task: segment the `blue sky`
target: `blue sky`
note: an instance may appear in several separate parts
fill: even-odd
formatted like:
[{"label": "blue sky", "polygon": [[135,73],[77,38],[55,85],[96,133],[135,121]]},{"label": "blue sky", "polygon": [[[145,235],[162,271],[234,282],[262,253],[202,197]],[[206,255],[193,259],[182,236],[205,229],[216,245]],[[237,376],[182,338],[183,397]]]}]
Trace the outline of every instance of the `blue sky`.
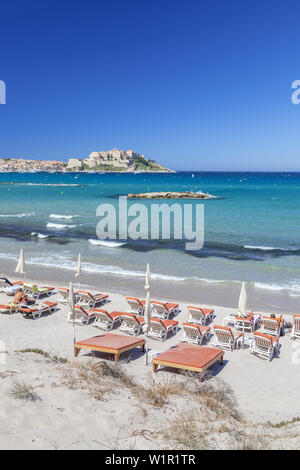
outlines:
[{"label": "blue sky", "polygon": [[300,77],[300,30],[299,26],[300,4],[295,1],[194,1],[145,0],[79,1],[17,1],[1,2],[0,45],[0,78],[7,84],[7,105],[0,105],[0,157],[19,156],[47,159],[67,159],[71,157],[86,157],[92,151],[114,148],[132,148],[174,169],[193,170],[300,170],[300,105],[291,104],[291,83]]}]

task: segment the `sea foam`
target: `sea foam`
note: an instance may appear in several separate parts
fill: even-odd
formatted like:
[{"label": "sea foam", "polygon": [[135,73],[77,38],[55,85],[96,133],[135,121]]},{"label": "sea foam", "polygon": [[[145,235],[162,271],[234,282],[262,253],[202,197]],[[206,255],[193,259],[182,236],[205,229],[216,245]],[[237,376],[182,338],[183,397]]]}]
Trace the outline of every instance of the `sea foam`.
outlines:
[{"label": "sea foam", "polygon": [[51,214],[50,213],[49,218],[60,219],[72,219],[74,217],[79,217],[76,215],[65,215],[55,214]]},{"label": "sea foam", "polygon": [[96,239],[88,239],[89,243],[95,246],[103,246],[111,248],[120,247],[125,245],[126,243],[127,245],[127,241],[112,241]]},{"label": "sea foam", "polygon": [[37,238],[41,239],[45,239],[48,238],[48,235],[43,234],[36,232],[31,232],[31,236]]},{"label": "sea foam", "polygon": [[51,222],[47,223],[47,228],[54,229],[62,230],[67,229],[75,228],[77,226],[75,225],[61,224],[49,223]]}]

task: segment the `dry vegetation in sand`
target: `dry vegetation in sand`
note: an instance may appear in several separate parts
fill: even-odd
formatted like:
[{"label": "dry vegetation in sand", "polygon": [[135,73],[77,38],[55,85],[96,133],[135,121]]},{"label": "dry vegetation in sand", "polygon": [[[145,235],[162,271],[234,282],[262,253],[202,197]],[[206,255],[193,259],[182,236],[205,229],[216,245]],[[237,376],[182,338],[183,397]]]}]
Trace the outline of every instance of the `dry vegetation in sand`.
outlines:
[{"label": "dry vegetation in sand", "polygon": [[[290,422],[286,422],[275,425],[268,423],[263,424],[246,422],[239,412],[236,400],[229,386],[220,380],[212,377],[201,383],[195,374],[171,374],[165,371],[154,377],[151,373],[145,382],[141,383],[127,373],[126,364],[109,362],[95,359],[80,362],[68,361],[50,355],[41,350],[32,350],[17,351],[26,362],[30,355],[37,356],[47,374],[47,366],[54,380],[49,384],[52,389],[59,388],[62,395],[64,389],[71,393],[82,391],[94,402],[97,410],[102,411],[100,401],[112,404],[112,409],[118,400],[118,391],[122,391],[124,400],[132,400],[136,406],[137,412],[133,419],[129,420],[125,413],[122,417],[125,427],[122,436],[122,428],[116,438],[103,445],[112,449],[133,448],[143,448],[143,444],[135,445],[134,437],[138,436],[151,443],[152,448],[162,449],[183,449],[187,450],[204,449],[258,449],[281,448],[300,448],[300,419],[296,418]],[[37,386],[22,379],[22,371],[6,371],[0,378],[10,380],[9,397],[13,400],[20,400],[45,403],[41,393],[36,390]],[[47,383],[41,383],[47,376],[39,378],[39,387],[44,387]],[[99,441],[103,441],[104,437],[99,434]]]},{"label": "dry vegetation in sand", "polygon": [[[70,363],[68,368],[63,371],[63,384],[72,389],[80,388],[88,391],[91,397],[98,399],[102,399],[111,392],[113,386],[124,387],[135,397],[142,415],[146,418],[149,414],[149,407],[158,413],[166,408],[165,418],[162,422],[160,413],[155,429],[149,419],[149,429],[137,430],[133,433],[137,435],[143,432],[145,436],[159,442],[162,447],[194,450],[220,448],[248,450],[271,448],[276,441],[279,447],[285,447],[285,443],[280,444],[280,440],[286,437],[297,439],[297,447],[300,443],[300,436],[299,429],[292,430],[290,426],[300,422],[297,418],[289,422],[278,425],[250,423],[245,421],[239,412],[235,398],[230,387],[220,380],[207,377],[208,381],[201,383],[196,375],[186,373],[179,376],[168,376],[159,381],[150,376],[146,385],[138,383],[126,373],[122,365],[104,362],[90,362],[82,364]],[[171,402],[176,411],[169,415],[167,411]],[[181,401],[185,400],[185,407]],[[283,432],[277,433],[280,428]],[[181,403],[176,403],[179,398]],[[179,410],[185,408],[183,412]]]}]

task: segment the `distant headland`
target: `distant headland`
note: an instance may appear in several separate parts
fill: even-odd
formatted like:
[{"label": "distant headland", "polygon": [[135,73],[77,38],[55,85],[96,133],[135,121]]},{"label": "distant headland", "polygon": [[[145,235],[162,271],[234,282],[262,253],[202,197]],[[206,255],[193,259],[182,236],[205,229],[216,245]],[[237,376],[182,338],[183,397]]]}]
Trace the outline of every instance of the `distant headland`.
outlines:
[{"label": "distant headland", "polygon": [[144,155],[140,154],[133,150],[123,150],[113,149],[108,151],[101,151],[93,152],[86,158],[70,158],[68,162],[47,160],[36,160],[20,158],[0,158],[0,172],[37,172],[41,171],[48,172],[67,172],[71,171],[82,172],[129,172],[133,173],[148,172],[174,172],[151,159],[146,159]]}]

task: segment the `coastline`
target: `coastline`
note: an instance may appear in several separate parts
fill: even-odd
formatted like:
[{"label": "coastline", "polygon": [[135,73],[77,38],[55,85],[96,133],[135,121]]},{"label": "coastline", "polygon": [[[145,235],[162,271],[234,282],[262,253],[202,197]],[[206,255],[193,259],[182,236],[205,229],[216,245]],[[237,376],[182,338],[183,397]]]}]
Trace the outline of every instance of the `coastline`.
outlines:
[{"label": "coastline", "polygon": [[[228,308],[236,308],[241,288],[241,282],[235,281],[198,281],[194,280],[178,281],[158,279],[151,279],[152,294],[158,298],[176,298],[178,302],[189,303],[202,303],[209,306],[222,306]],[[287,292],[279,290],[273,290],[262,288],[258,288],[251,284],[247,284],[248,304],[249,308],[264,313],[294,314],[299,312],[299,295],[292,296]],[[117,275],[102,273],[100,267],[97,272],[85,272],[83,263],[82,267],[81,286],[93,290],[107,291],[116,294],[128,295],[128,291],[137,296],[144,290],[144,276],[136,277],[132,276],[126,277],[126,270],[124,275]],[[66,283],[71,282],[77,283],[73,270],[57,266],[53,266],[33,265],[27,261],[27,275],[30,280],[38,279],[45,284],[60,282],[67,287]],[[16,260],[1,259],[1,273],[7,273],[7,277],[15,277]]]}]

